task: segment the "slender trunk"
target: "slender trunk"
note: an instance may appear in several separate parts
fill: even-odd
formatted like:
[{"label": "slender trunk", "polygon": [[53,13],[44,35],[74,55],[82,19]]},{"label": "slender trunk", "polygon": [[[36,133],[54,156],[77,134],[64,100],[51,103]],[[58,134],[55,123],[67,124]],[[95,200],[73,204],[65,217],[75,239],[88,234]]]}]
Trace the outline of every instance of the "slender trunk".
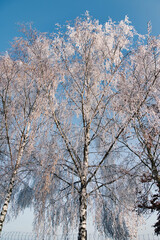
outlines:
[{"label": "slender trunk", "polygon": [[0,217],[0,232],[1,234],[2,230],[5,219],[8,209],[8,206],[11,199],[12,193],[14,186],[15,179],[17,174],[17,171],[19,167],[23,152],[24,148],[24,142],[22,148],[19,152],[19,154],[15,168],[11,177],[10,183],[8,188],[6,196],[2,209]]},{"label": "slender trunk", "polygon": [[7,192],[6,196],[2,209],[0,217],[0,234],[2,231],[3,226],[5,219],[8,209],[8,206],[11,199],[12,193],[14,186],[15,179],[17,174],[18,168],[19,167],[23,152],[24,148],[24,142],[23,144],[23,148],[20,149],[18,159],[17,157],[17,162],[14,170],[12,174],[9,186]]},{"label": "slender trunk", "polygon": [[80,220],[79,227],[78,240],[87,240],[87,231],[86,227],[87,217],[87,197],[86,188],[86,184],[82,183],[81,186],[80,203],[80,210],[79,208]]},{"label": "slender trunk", "polygon": [[17,171],[15,170],[12,175],[11,179],[7,193],[4,204],[2,208],[1,214],[0,217],[0,232],[1,234],[2,230],[5,219],[8,209],[8,206],[11,198],[14,185],[15,179],[15,178]]},{"label": "slender trunk", "polygon": [[[25,137],[22,133],[21,139],[20,146],[17,158],[16,164],[13,172],[11,178],[9,186],[7,192],[6,196],[2,209],[0,216],[0,234],[1,234],[3,226],[8,209],[8,206],[11,199],[12,193],[14,186],[14,184],[18,169],[20,164],[24,149],[27,137],[28,137],[28,135],[30,127],[30,123],[29,122],[27,129]],[[24,137],[24,139],[22,138]],[[23,142],[22,140],[23,139]]]},{"label": "slender trunk", "polygon": [[86,126],[85,136],[84,153],[83,165],[82,169],[81,186],[80,197],[79,202],[80,200],[79,217],[80,215],[79,227],[78,240],[87,240],[87,182],[88,168],[88,164],[89,140],[89,133],[90,127],[88,123]]}]

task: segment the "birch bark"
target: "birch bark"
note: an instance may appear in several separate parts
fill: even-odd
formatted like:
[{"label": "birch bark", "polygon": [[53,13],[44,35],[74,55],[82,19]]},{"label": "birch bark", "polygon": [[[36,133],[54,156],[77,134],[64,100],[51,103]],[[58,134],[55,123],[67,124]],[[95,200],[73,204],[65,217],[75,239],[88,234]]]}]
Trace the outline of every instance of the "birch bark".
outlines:
[{"label": "birch bark", "polygon": [[78,240],[87,240],[87,228],[86,224],[87,218],[87,196],[86,185],[86,181],[85,176],[82,183],[81,182],[81,187],[80,202],[80,206],[79,210],[80,212],[80,216],[79,229]]},{"label": "birch bark", "polygon": [[22,133],[22,135],[20,145],[19,151],[16,163],[15,168],[11,177],[11,178],[7,192],[6,196],[2,209],[0,217],[0,234],[1,234],[3,227],[4,222],[7,214],[9,202],[10,202],[14,186],[15,179],[18,172],[19,165],[20,165],[24,149],[30,128],[30,124],[29,122],[25,136],[24,137]]},{"label": "birch bark", "polygon": [[83,120],[85,127],[85,137],[84,152],[84,156],[82,170],[81,184],[80,197],[80,201],[79,216],[80,214],[79,229],[78,240],[87,240],[87,182],[88,168],[88,164],[89,142],[90,134],[89,136],[90,127],[88,119],[85,124],[85,119],[83,119],[84,121]]},{"label": "birch bark", "polygon": [[4,203],[4,205],[3,205],[0,217],[0,232],[1,234],[2,230],[5,219],[8,209],[8,206],[11,198],[14,185],[15,179],[16,173],[17,175],[17,170],[15,170],[11,178],[11,179],[7,193]]}]

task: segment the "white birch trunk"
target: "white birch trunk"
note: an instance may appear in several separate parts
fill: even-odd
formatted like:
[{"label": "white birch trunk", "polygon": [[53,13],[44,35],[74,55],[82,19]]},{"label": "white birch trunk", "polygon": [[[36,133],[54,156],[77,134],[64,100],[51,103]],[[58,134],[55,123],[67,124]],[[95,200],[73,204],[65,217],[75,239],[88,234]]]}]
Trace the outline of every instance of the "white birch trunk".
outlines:
[{"label": "white birch trunk", "polygon": [[0,232],[1,234],[2,230],[5,219],[8,209],[8,206],[11,198],[14,185],[15,179],[15,177],[17,173],[17,171],[15,170],[11,178],[11,179],[8,190],[5,200],[4,204],[3,205],[0,217]]},{"label": "white birch trunk", "polygon": [[83,182],[81,185],[80,205],[80,210],[79,208],[80,214],[79,231],[78,236],[78,240],[87,240],[87,225],[86,227],[87,219],[87,197],[86,186]]},{"label": "white birch trunk", "polygon": [[0,235],[2,231],[2,230],[6,215],[8,210],[8,206],[11,199],[12,193],[14,186],[14,184],[17,173],[21,160],[23,153],[27,137],[28,137],[28,135],[30,127],[30,123],[29,122],[27,129],[26,134],[23,141],[21,146],[20,147],[16,163],[15,168],[11,177],[10,183],[8,189],[4,203],[2,209],[0,216]]},{"label": "white birch trunk", "polygon": [[12,175],[9,186],[5,200],[4,204],[3,205],[0,217],[0,232],[1,234],[2,230],[5,219],[8,209],[8,206],[11,199],[12,193],[14,186],[15,179],[17,174],[18,168],[19,167],[23,152],[25,143],[25,140],[24,142],[21,149],[20,148],[18,159],[17,157],[17,162],[15,168],[15,169]]},{"label": "white birch trunk", "polygon": [[81,185],[80,200],[79,217],[80,215],[79,227],[78,240],[87,240],[87,183],[88,165],[88,156],[89,138],[89,132],[90,128],[88,123],[86,126],[85,142],[84,151],[84,156],[83,167],[82,172],[83,170],[81,181]]}]

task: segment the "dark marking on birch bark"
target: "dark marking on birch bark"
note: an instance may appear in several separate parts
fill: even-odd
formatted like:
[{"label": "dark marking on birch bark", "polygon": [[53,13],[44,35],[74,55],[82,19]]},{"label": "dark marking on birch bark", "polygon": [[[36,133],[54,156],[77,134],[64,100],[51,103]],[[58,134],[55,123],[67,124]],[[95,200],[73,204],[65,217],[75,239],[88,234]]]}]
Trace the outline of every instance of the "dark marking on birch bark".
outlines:
[{"label": "dark marking on birch bark", "polygon": [[3,206],[2,209],[0,216],[0,234],[2,231],[3,226],[5,219],[8,209],[8,206],[10,201],[13,189],[15,180],[16,171],[14,171],[14,172],[11,179],[9,186],[8,192]]},{"label": "dark marking on birch bark", "polygon": [[79,227],[78,240],[87,240],[87,231],[86,227],[87,215],[87,199],[86,188],[86,184],[82,184],[81,188],[80,201],[80,206],[79,210],[80,218]]}]

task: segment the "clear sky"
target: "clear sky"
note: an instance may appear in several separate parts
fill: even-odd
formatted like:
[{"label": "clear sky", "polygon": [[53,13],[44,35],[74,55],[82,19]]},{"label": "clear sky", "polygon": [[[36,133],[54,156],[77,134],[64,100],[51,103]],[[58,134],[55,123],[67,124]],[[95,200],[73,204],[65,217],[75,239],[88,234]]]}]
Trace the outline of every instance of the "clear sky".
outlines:
[{"label": "clear sky", "polygon": [[87,9],[94,18],[99,19],[102,24],[109,19],[107,18],[110,17],[115,21],[119,21],[124,18],[125,15],[127,15],[139,33],[144,34],[147,30],[147,22],[151,20],[152,24],[153,34],[159,35],[160,31],[160,0],[0,0],[0,32],[1,30],[0,39],[0,52],[4,52],[9,48],[9,44],[13,39],[15,37],[19,35],[18,28],[18,23],[27,23],[33,22],[34,26],[40,31],[45,32],[52,32],[56,23],[65,24],[66,21],[75,19],[77,16],[81,16]]},{"label": "clear sky", "polygon": [[[89,11],[90,15],[99,20],[101,24],[107,21],[109,17],[115,21],[119,21],[127,15],[135,28],[141,34],[147,33],[147,22],[151,20],[152,26],[152,32],[155,36],[160,34],[160,0],[0,0],[0,52],[5,52],[10,46],[10,42],[12,42],[15,37],[20,35],[17,24],[22,23],[30,23],[32,22],[37,29],[42,32],[52,32],[56,23],[65,24],[65,22],[75,19],[77,16],[81,16],[87,10]],[[30,215],[29,211],[28,214],[23,225],[23,229],[27,231],[30,229],[31,224]],[[20,231],[21,226],[20,223],[21,219],[18,224],[13,222],[15,231]],[[5,225],[5,231],[10,229],[9,225]]]}]

